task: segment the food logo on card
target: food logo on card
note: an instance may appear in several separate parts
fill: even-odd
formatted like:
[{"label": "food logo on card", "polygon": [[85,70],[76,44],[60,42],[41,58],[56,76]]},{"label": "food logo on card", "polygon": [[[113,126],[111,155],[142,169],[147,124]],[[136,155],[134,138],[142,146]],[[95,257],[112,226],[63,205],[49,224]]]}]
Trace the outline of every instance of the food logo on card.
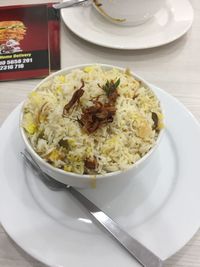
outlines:
[{"label": "food logo on card", "polygon": [[20,46],[20,41],[23,40],[26,33],[26,28],[23,22],[21,21],[1,21],[0,24],[0,54],[8,54],[12,53],[21,52],[22,50]]},{"label": "food logo on card", "polygon": [[[59,27],[59,16],[49,16],[49,10],[53,10],[51,13],[57,12],[52,9],[51,4],[40,4],[38,5],[27,5],[19,6],[1,7],[0,10],[0,80],[20,79],[42,77],[49,74],[51,67],[55,69],[60,67]],[[51,36],[52,28],[54,31],[54,36],[57,36],[57,39],[53,38],[53,40],[56,44],[56,48],[49,37]],[[55,20],[54,24],[50,23],[53,19]],[[52,61],[55,55],[57,60]]]}]

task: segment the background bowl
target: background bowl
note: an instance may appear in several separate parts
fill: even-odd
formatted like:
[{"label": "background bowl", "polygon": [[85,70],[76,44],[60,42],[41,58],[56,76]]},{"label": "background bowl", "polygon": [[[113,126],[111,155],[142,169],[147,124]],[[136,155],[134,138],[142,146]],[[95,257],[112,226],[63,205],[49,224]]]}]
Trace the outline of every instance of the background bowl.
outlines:
[{"label": "background bowl", "polygon": [[[112,172],[101,175],[85,175],[68,172],[57,168],[48,163],[37,154],[32,147],[28,139],[24,129],[22,126],[23,112],[23,106],[20,113],[20,130],[23,141],[27,150],[38,164],[43,171],[53,178],[65,184],[81,188],[87,188],[91,187],[92,188],[96,187],[100,183],[105,182],[109,179],[113,179],[113,183],[115,179],[127,179],[125,178],[131,175],[134,175],[140,171],[151,159],[152,153],[155,151],[159,144],[163,133],[163,128],[159,133],[158,137],[153,147],[140,159],[126,170]],[[66,68],[56,72],[50,75],[40,82],[33,90],[34,91],[38,89],[43,83],[48,81],[54,77],[58,75],[63,75],[68,73],[75,69],[82,69],[87,66],[91,66],[98,65],[105,69],[115,68],[121,70],[125,70],[119,67],[110,65],[102,64],[85,64],[83,65],[78,65]],[[144,85],[149,88],[155,93],[149,85],[142,79],[138,76],[134,74],[134,78],[141,81]],[[163,109],[161,104],[161,109],[163,114]]]},{"label": "background bowl", "polygon": [[135,26],[141,24],[145,22],[154,16],[159,10],[165,6],[165,4],[166,0],[114,0],[110,1],[106,0],[95,0],[93,4],[94,8],[106,19],[113,23],[123,26]]}]

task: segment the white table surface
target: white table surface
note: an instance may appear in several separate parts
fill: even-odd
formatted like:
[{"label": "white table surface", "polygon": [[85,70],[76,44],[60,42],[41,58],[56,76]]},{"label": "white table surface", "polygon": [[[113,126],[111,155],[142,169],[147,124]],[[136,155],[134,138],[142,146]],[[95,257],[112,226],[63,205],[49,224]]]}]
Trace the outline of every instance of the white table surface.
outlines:
[{"label": "white table surface", "polygon": [[[72,65],[86,63],[103,63],[112,64],[124,67],[129,67],[145,79],[170,93],[181,101],[195,116],[200,121],[200,0],[191,0],[195,13],[195,19],[191,30],[185,36],[174,42],[168,45],[158,48],[140,51],[122,51],[109,49],[96,46],[80,39],[73,34],[62,24],[62,29],[61,33],[62,41],[61,45],[62,63],[62,68]],[[37,79],[33,80],[29,80],[5,82],[0,82],[0,126],[13,109],[20,103],[40,80]],[[0,225],[0,267],[43,267],[45,266],[28,255],[23,251],[9,238]],[[200,267],[200,230],[185,247],[175,255],[165,262],[165,267]],[[38,0],[17,0],[1,0],[0,5],[18,4],[25,3],[38,3],[42,1]]]}]

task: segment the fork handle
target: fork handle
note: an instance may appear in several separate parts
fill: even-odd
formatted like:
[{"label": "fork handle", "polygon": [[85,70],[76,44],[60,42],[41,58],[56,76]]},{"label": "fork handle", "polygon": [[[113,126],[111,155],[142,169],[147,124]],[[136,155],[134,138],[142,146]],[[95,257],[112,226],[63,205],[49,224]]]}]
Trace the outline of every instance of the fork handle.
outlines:
[{"label": "fork handle", "polygon": [[124,247],[142,266],[147,267],[159,267],[163,266],[163,264],[162,260],[145,247],[126,232],[118,226],[119,225],[115,222],[95,205],[78,191],[72,187],[67,188],[71,194],[78,200],[82,203],[82,204],[97,221]]},{"label": "fork handle", "polygon": [[53,4],[53,8],[58,9],[66,8],[76,6],[82,5],[83,3],[89,1],[87,0],[69,0],[64,2]]}]

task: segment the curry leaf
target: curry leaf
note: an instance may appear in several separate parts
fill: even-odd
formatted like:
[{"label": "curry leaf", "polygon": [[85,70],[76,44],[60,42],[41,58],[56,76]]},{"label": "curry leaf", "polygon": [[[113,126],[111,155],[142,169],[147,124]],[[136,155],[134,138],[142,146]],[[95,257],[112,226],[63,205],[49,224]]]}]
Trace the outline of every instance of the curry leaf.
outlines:
[{"label": "curry leaf", "polygon": [[102,86],[102,88],[105,92],[107,96],[111,95],[117,88],[119,86],[120,82],[120,78],[116,80],[118,81],[114,82],[113,80],[109,81],[107,80],[106,84]]},{"label": "curry leaf", "polygon": [[120,77],[115,83],[115,88],[117,88],[119,86],[120,82]]}]

